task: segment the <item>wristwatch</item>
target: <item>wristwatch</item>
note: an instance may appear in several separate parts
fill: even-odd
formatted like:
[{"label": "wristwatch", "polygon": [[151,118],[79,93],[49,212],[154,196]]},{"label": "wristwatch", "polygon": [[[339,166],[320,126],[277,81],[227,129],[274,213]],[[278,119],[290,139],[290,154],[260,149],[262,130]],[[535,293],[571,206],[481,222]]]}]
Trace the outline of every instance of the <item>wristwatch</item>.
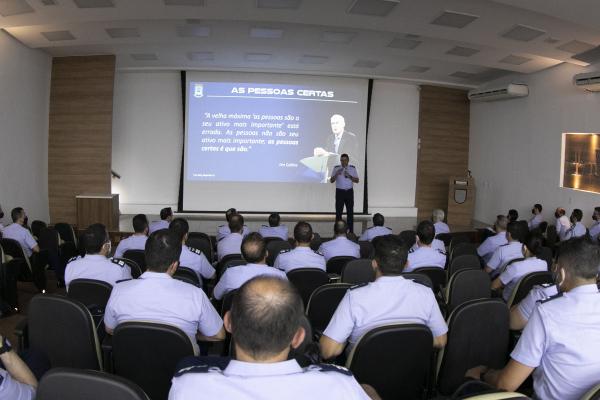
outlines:
[{"label": "wristwatch", "polygon": [[10,341],[5,337],[4,337],[1,343],[0,351],[0,355],[1,355],[12,350],[12,347]]}]

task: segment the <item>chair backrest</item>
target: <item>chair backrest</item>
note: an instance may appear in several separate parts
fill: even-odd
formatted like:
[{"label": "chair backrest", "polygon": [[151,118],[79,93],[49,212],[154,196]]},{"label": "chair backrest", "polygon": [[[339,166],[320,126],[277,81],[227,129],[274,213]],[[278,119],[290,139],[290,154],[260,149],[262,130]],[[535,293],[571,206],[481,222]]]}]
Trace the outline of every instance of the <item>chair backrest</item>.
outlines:
[{"label": "chair backrest", "polygon": [[202,251],[205,256],[209,262],[213,262],[214,258],[213,245],[210,238],[207,234],[200,232],[189,232],[187,241],[186,242],[187,246],[195,248]]},{"label": "chair backrest", "polygon": [[88,309],[92,307],[97,307],[104,311],[112,290],[112,285],[104,281],[89,279],[76,279],[70,282],[67,295],[69,298],[77,300],[85,305]]},{"label": "chair backrest", "polygon": [[452,254],[456,246],[462,243],[468,243],[471,241],[470,238],[467,233],[463,232],[456,232],[452,233],[449,234],[451,234],[451,238],[449,246],[449,253]]},{"label": "chair backrest", "polygon": [[600,384],[598,384],[592,388],[582,396],[580,400],[600,400]]},{"label": "chair backrest", "polygon": [[442,241],[447,248],[450,244],[452,239],[452,234],[450,233],[440,233],[442,234],[437,234],[435,238]]},{"label": "chair backrest", "polygon": [[446,288],[446,296],[447,312],[449,313],[460,305],[468,301],[478,299],[486,299],[491,297],[491,281],[489,275],[484,270],[469,269],[464,269],[455,273],[450,279]]},{"label": "chair backrest", "polygon": [[433,286],[433,290],[437,293],[442,287],[446,286],[447,280],[447,276],[445,270],[441,268],[432,266],[427,266],[425,267],[421,267],[414,270],[411,272],[416,273],[423,274],[428,276],[432,282]]},{"label": "chair backrest", "polygon": [[514,392],[494,391],[494,393],[479,394],[471,396],[462,396],[456,400],[515,400],[519,399],[523,400],[531,398],[520,393]]},{"label": "chair backrest", "polygon": [[451,259],[454,259],[459,256],[464,255],[473,255],[477,256],[478,255],[477,251],[477,247],[475,244],[468,242],[462,242],[457,244],[453,247],[452,252],[450,256]]},{"label": "chair backrest", "polygon": [[552,271],[551,270],[553,263],[553,256],[552,249],[548,247],[544,246],[539,248],[536,257],[545,261],[546,261],[548,267],[548,271]]},{"label": "chair backrest", "polygon": [[116,400],[150,400],[149,398],[140,387],[124,378],[106,373],[97,371],[68,368],[55,368],[45,373],[40,381],[36,393],[36,400],[103,400],[107,399]]},{"label": "chair backrest", "polygon": [[464,254],[452,258],[449,265],[448,270],[448,274],[450,277],[455,273],[460,270],[465,269],[481,269],[481,263],[480,259],[478,255],[468,254]]},{"label": "chair backrest", "polygon": [[61,239],[66,242],[71,242],[75,244],[77,246],[78,242],[77,237],[73,228],[71,224],[59,222],[54,224],[54,228],[59,234]]},{"label": "chair backrest", "polygon": [[406,247],[410,249],[416,242],[416,234],[417,234],[415,230],[405,230],[400,232],[399,236],[401,240],[402,240]]},{"label": "chair backrest", "polygon": [[369,259],[373,257],[374,249],[374,248],[373,244],[369,241],[364,241],[360,240],[362,241],[358,241],[358,243],[360,247],[360,252],[361,258]]},{"label": "chair backrest", "polygon": [[528,294],[535,285],[539,285],[547,283],[555,283],[551,272],[547,271],[539,271],[527,274],[520,279],[515,287],[512,292],[507,302],[509,308],[516,304],[520,303]]},{"label": "chair backrest", "polygon": [[558,236],[556,230],[556,226],[554,225],[548,225],[545,232],[546,232],[546,246],[553,248],[553,247],[558,241]]},{"label": "chair backrest", "polygon": [[271,242],[279,241],[285,239],[279,238],[281,237],[268,236],[263,238],[264,240],[266,245],[267,245]]},{"label": "chair backrest", "polygon": [[41,250],[45,250],[49,252],[49,254],[55,255],[59,255],[59,247],[60,237],[57,231],[53,228],[41,227],[37,235],[38,239],[38,244]]},{"label": "chair backrest", "polygon": [[432,281],[431,280],[427,275],[419,273],[415,273],[412,272],[408,273],[404,273],[400,274],[406,279],[409,279],[421,284],[422,284],[434,290],[434,286]]},{"label": "chair backrest", "polygon": [[225,256],[218,262],[216,270],[217,274],[217,279],[221,279],[220,278],[228,267],[230,266],[233,261],[243,261],[243,258],[241,254],[230,254]]},{"label": "chair backrest", "polygon": [[34,296],[30,303],[28,311],[28,331],[30,347],[44,353],[48,358],[52,367],[65,367],[101,370],[102,366],[100,351],[100,346],[91,314],[84,304],[76,300],[64,296],[43,294]]},{"label": "chair backrest", "polygon": [[145,254],[144,250],[139,250],[131,249],[124,252],[123,255],[124,258],[132,260],[137,263],[143,273],[146,271],[146,263]]},{"label": "chair backrest", "polygon": [[198,287],[201,287],[200,281],[195,271],[187,267],[183,266],[179,266],[175,272],[172,278],[186,282]]},{"label": "chair backrest", "polygon": [[133,260],[126,258],[123,257],[119,258],[113,258],[116,260],[122,261],[126,263],[130,268],[132,276],[132,278],[137,279],[142,273],[142,271],[139,265]]},{"label": "chair backrest", "polygon": [[3,248],[5,255],[9,255],[12,259],[16,259],[26,264],[30,273],[32,270],[30,259],[25,255],[24,251],[19,242],[16,241],[16,240],[5,238],[0,239],[0,244]]},{"label": "chair backrest", "polygon": [[546,221],[542,221],[538,226],[538,228],[537,228],[542,234],[545,233],[548,227],[548,222]]},{"label": "chair backrest", "polygon": [[375,281],[375,273],[372,266],[372,259],[364,259],[358,259],[350,260],[344,267],[341,274],[341,281],[344,283],[357,284],[371,282]]},{"label": "chair backrest", "polygon": [[444,395],[451,395],[464,381],[464,377],[467,370],[475,366],[484,365],[497,369],[504,367],[507,359],[509,339],[509,310],[501,299],[480,299],[467,302],[459,306],[453,311],[448,319],[448,340],[446,346],[438,355],[437,379],[439,392]]},{"label": "chair backrest", "polygon": [[423,398],[427,388],[431,369],[433,348],[433,337],[431,331],[425,325],[415,324],[392,324],[374,328],[360,338],[353,349],[347,361],[346,365],[361,384],[370,384],[383,399],[414,399]]},{"label": "chair backrest", "polygon": [[321,333],[325,330],[339,304],[347,291],[352,285],[341,283],[335,283],[333,284],[327,284],[319,287],[313,291],[306,308],[306,314],[308,319],[311,323],[313,330]]},{"label": "chair backrest", "polygon": [[279,253],[284,250],[288,250],[292,248],[291,244],[287,241],[281,240],[272,240],[267,245],[267,252],[268,250],[267,263],[268,265],[273,266],[275,260]]},{"label": "chair backrest", "polygon": [[114,331],[112,343],[112,353],[115,374],[131,380],[142,388],[150,398],[157,400],[167,398],[176,366],[179,360],[185,357],[194,355],[194,349],[189,337],[180,329],[170,325],[145,322],[126,322],[118,325]]},{"label": "chair backrest", "polygon": [[329,277],[325,271],[317,268],[299,268],[289,271],[287,274],[288,279],[297,289],[306,307],[312,293],[319,287],[329,283]]},{"label": "chair backrest", "polygon": [[31,232],[33,236],[39,239],[41,229],[47,227],[47,224],[43,221],[38,220],[34,220],[31,224]]},{"label": "chair backrest", "polygon": [[356,259],[355,257],[347,256],[337,256],[331,258],[327,261],[326,266],[327,273],[335,274],[340,275],[344,267],[348,262]]},{"label": "chair backrest", "polygon": [[496,233],[493,231],[487,228],[480,228],[478,229],[477,229],[479,237],[479,241],[482,242],[483,242],[488,238],[495,235]]}]

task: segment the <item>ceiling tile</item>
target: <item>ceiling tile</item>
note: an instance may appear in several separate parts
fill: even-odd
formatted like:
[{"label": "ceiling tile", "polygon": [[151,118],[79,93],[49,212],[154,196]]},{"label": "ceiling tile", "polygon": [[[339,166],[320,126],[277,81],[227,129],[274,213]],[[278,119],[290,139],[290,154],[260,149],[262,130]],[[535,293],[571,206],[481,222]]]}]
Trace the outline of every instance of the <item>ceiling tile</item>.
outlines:
[{"label": "ceiling tile", "polygon": [[409,66],[404,69],[403,68],[403,72],[417,73],[422,73],[427,71],[430,70],[430,67],[420,66]]},{"label": "ceiling tile", "polygon": [[262,9],[298,9],[302,1],[303,0],[256,0],[256,4],[257,8]]},{"label": "ceiling tile", "polygon": [[480,50],[476,49],[459,46],[455,46],[455,47],[447,51],[446,54],[464,57],[469,57],[480,52]]},{"label": "ceiling tile", "polygon": [[187,53],[187,58],[193,61],[214,61],[215,57],[213,52],[203,51],[201,52],[193,52]]},{"label": "ceiling tile", "polygon": [[458,28],[463,28],[480,17],[474,15],[462,13],[451,11],[446,11],[431,22],[431,24],[449,27]]},{"label": "ceiling tile", "polygon": [[513,65],[521,65],[528,62],[532,60],[533,59],[525,57],[514,55],[509,55],[500,60],[499,61],[499,62]]},{"label": "ceiling tile", "polygon": [[75,38],[71,33],[71,32],[62,30],[64,31],[57,31],[41,32],[42,35],[49,41],[58,41],[71,40],[75,40]]},{"label": "ceiling tile", "polygon": [[598,46],[594,48],[584,52],[572,56],[572,58],[581,61],[591,64],[594,64],[600,61],[600,46]]},{"label": "ceiling tile", "polygon": [[461,71],[458,71],[450,74],[449,75],[449,76],[462,79],[472,79],[478,75],[474,73],[465,72]]},{"label": "ceiling tile", "polygon": [[264,28],[252,28],[250,31],[250,37],[255,38],[262,38],[275,39],[282,38],[284,33],[284,29]]},{"label": "ceiling tile", "polygon": [[569,42],[557,47],[557,49],[567,52],[575,54],[581,53],[593,49],[595,46],[592,44],[576,40],[573,40]]},{"label": "ceiling tile", "polygon": [[535,28],[530,27],[523,25],[516,25],[508,31],[502,34],[501,36],[509,39],[526,42],[534,39],[545,34],[546,32],[542,30]]},{"label": "ceiling tile", "polygon": [[139,29],[135,28],[107,28],[105,30],[110,37],[115,39],[120,38],[129,38],[140,37]]},{"label": "ceiling tile", "polygon": [[73,0],[76,6],[80,8],[103,8],[114,7],[114,3],[113,0]]},{"label": "ceiling tile", "polygon": [[392,10],[396,7],[398,3],[397,1],[379,0],[355,0],[350,6],[347,12],[351,14],[355,14],[373,16],[377,16],[384,17],[391,13]]},{"label": "ceiling tile", "polygon": [[190,24],[183,26],[177,26],[177,36],[182,37],[206,37],[210,36],[211,28],[207,26]]},{"label": "ceiling tile", "polygon": [[353,66],[357,68],[375,68],[381,64],[381,62],[373,60],[363,60],[361,59],[356,62]]},{"label": "ceiling tile", "polygon": [[322,64],[326,63],[329,59],[329,57],[323,56],[308,55],[304,55],[299,59],[299,63],[306,64]]},{"label": "ceiling tile", "polygon": [[415,48],[421,44],[423,42],[416,40],[401,38],[395,38],[386,46],[389,47],[399,49],[411,50]]},{"label": "ceiling tile", "polygon": [[34,9],[29,5],[27,1],[23,0],[0,0],[0,13],[3,17],[7,17],[15,15],[30,13],[34,12]]}]

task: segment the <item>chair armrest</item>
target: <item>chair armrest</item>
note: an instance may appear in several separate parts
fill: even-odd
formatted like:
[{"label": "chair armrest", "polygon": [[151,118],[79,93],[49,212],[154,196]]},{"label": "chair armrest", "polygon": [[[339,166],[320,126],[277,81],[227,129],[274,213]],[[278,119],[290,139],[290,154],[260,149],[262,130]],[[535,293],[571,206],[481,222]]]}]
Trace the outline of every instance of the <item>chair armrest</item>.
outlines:
[{"label": "chair armrest", "polygon": [[28,321],[27,317],[23,317],[17,324],[14,329],[14,333],[18,340],[17,347],[18,352],[22,352],[24,350],[29,347],[28,338]]},{"label": "chair armrest", "polygon": [[102,353],[104,366],[103,367],[105,372],[111,373],[115,372],[114,371],[112,356],[112,335],[106,334],[101,344]]}]

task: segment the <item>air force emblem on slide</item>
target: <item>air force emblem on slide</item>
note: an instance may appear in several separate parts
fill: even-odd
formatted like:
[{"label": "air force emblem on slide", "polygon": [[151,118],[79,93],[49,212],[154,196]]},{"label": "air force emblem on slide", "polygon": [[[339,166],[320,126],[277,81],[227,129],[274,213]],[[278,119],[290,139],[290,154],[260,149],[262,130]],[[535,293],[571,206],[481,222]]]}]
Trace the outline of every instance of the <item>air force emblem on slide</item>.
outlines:
[{"label": "air force emblem on slide", "polygon": [[202,98],[203,96],[203,84],[196,83],[194,86],[194,95],[192,95],[196,98]]}]

